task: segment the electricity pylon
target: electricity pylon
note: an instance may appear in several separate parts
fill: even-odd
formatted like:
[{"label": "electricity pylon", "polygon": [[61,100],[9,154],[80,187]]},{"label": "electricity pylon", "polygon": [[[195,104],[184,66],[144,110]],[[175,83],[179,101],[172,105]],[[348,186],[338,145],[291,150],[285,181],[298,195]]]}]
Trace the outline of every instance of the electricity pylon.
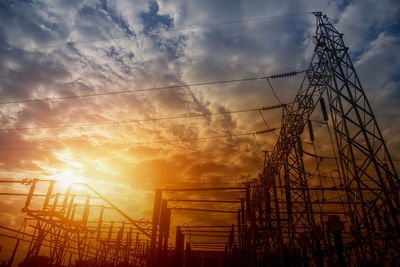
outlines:
[{"label": "electricity pylon", "polygon": [[[310,251],[310,241],[315,246],[315,241],[320,242],[324,237],[316,232],[320,231],[317,224],[327,223],[329,231],[336,234],[344,229],[339,216],[326,213],[316,220],[310,195],[308,176],[304,169],[303,154],[301,135],[318,103],[322,101],[324,120],[329,120],[323,97],[327,97],[333,131],[336,162],[342,184],[340,190],[345,198],[345,207],[339,213],[348,223],[350,237],[345,245],[347,260],[359,266],[371,265],[380,266],[399,257],[399,240],[400,234],[399,213],[399,179],[372,110],[348,53],[348,49],[343,42],[343,37],[321,12],[314,12],[317,24],[314,40],[315,50],[306,75],[293,103],[288,105],[283,116],[281,130],[276,145],[267,160],[258,187],[253,195],[253,213],[257,215],[253,222],[259,222],[258,229],[266,229],[261,221],[272,226],[267,230],[278,248],[283,246],[293,248],[298,245]],[[339,251],[337,256],[332,258],[340,264],[345,264],[344,256]],[[335,234],[335,242],[342,243],[341,236]]]}]

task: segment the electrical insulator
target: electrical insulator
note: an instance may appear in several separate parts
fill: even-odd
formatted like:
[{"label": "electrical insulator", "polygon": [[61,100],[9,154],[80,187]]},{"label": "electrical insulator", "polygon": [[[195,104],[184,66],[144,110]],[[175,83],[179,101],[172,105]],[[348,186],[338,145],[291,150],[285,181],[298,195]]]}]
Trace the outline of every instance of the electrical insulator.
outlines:
[{"label": "electrical insulator", "polygon": [[300,137],[298,135],[298,145],[299,151],[301,158],[303,155],[303,150],[302,141]]},{"label": "electrical insulator", "polygon": [[320,102],[319,100],[321,108],[324,121],[328,121],[328,116],[325,103],[324,100],[324,98],[320,98]]},{"label": "electrical insulator", "polygon": [[281,104],[277,105],[269,106],[266,107],[262,107],[261,110],[271,110],[280,108],[285,107],[288,105],[286,104]]},{"label": "electrical insulator", "polygon": [[267,133],[272,132],[278,129],[276,128],[271,128],[269,129],[260,131],[253,133],[258,135]]},{"label": "electrical insulator", "polygon": [[298,74],[298,72],[294,71],[292,72],[284,73],[280,74],[272,75],[268,78],[274,79],[287,77],[294,76]]},{"label": "electrical insulator", "polygon": [[312,124],[311,120],[308,120],[308,127],[310,139],[313,143],[315,139],[314,140],[314,135],[313,131]]}]

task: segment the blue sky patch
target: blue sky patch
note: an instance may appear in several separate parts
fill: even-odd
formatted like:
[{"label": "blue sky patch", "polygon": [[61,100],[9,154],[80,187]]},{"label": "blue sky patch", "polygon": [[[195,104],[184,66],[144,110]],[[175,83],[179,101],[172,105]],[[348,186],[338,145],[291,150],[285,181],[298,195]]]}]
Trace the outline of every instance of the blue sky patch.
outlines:
[{"label": "blue sky patch", "polygon": [[159,15],[158,13],[159,9],[159,5],[155,2],[151,2],[150,6],[149,11],[148,13],[142,13],[141,16],[142,19],[144,24],[144,33],[147,35],[153,31],[161,26],[164,26],[167,30],[173,26],[173,18],[167,15]]}]

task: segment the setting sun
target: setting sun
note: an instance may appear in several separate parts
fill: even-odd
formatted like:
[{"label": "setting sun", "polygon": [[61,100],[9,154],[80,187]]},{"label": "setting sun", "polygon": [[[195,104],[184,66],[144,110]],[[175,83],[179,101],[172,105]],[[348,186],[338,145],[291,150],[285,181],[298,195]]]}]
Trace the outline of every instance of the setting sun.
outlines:
[{"label": "setting sun", "polygon": [[53,177],[55,180],[60,182],[64,187],[68,187],[70,185],[74,183],[78,183],[85,182],[85,178],[81,176],[75,171],[71,169],[64,169],[66,170],[62,170],[59,174],[54,175]]}]

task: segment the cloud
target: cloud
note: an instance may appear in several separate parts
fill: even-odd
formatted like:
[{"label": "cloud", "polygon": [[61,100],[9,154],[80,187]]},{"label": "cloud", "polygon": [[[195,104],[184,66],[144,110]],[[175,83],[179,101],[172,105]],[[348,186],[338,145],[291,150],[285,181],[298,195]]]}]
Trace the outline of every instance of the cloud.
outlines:
[{"label": "cloud", "polygon": [[[257,81],[201,86],[184,86],[186,84],[261,76],[307,68],[313,49],[311,38],[315,30],[315,18],[306,12],[320,10],[327,14],[338,29],[342,32],[363,84],[390,147],[400,148],[397,123],[399,110],[397,38],[395,28],[400,9],[396,1],[386,1],[382,4],[371,1],[224,1],[93,1],[24,2],[2,3],[0,10],[0,96],[2,101],[65,96],[148,88],[170,85],[183,85],[174,89],[62,100],[0,105],[0,148],[15,147],[25,150],[0,150],[0,169],[3,175],[35,174],[39,177],[47,177],[71,167],[59,154],[68,153],[68,160],[80,163],[82,167],[81,174],[120,205],[127,206],[123,197],[134,197],[127,194],[115,194],[115,189],[135,192],[134,202],[146,216],[151,216],[153,189],[163,187],[217,186],[237,184],[256,177],[262,171],[264,156],[261,150],[271,150],[276,139],[274,135],[231,137],[185,142],[163,142],[171,140],[255,132],[268,128],[260,114],[255,112],[222,115],[191,119],[175,119],[147,122],[18,131],[4,130],[8,128],[95,123],[167,117],[191,113],[207,113],[263,107],[278,104],[266,81]],[[281,102],[292,101],[301,83],[302,75],[281,80],[270,80]],[[263,111],[263,115],[269,127],[279,127],[282,111]],[[316,146],[319,153],[329,153],[331,148],[324,143]],[[315,131],[322,140],[327,140],[328,134],[315,125]],[[181,218],[191,223],[202,217],[197,215],[193,219],[182,213]],[[185,197],[201,197],[200,193]],[[344,25],[354,26],[355,30]]]}]

